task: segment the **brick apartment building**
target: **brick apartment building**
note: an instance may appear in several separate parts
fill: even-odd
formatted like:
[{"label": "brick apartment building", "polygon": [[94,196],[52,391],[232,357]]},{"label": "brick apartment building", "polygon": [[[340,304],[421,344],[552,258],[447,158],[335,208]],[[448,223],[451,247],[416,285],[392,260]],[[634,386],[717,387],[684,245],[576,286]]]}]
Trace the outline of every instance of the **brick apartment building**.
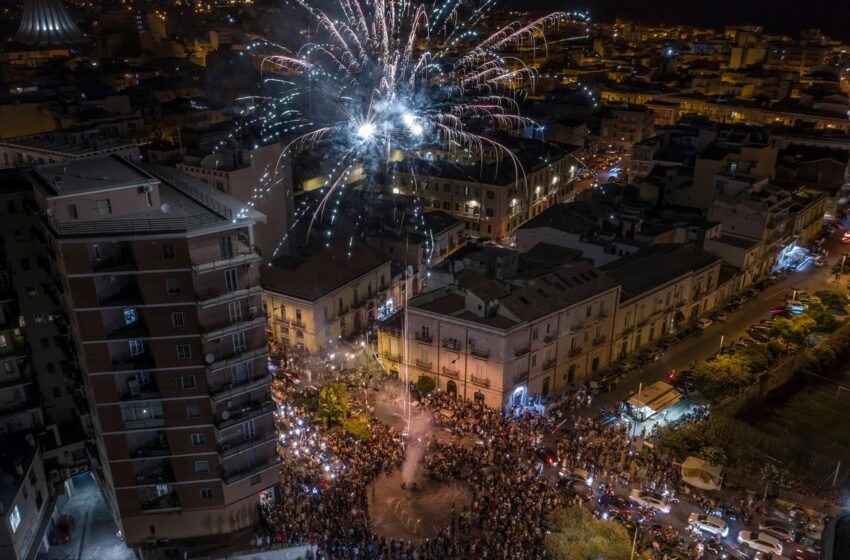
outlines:
[{"label": "brick apartment building", "polygon": [[239,213],[243,204],[175,170],[153,166],[142,168],[113,155],[37,167],[29,173],[48,233],[66,295],[72,330],[77,333],[83,384],[91,409],[98,456],[92,466],[127,545],[135,547],[150,539],[176,539],[227,534],[256,523],[256,494],[278,482],[277,458],[261,304],[257,255],[253,242],[253,225],[266,218],[258,212]]}]

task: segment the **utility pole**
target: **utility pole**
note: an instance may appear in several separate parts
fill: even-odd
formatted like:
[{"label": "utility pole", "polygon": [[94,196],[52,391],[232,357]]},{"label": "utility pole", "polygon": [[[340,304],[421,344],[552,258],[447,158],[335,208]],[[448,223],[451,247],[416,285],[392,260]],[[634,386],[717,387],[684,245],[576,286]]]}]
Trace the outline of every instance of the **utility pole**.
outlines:
[{"label": "utility pole", "polygon": [[634,560],[636,551],[637,540],[639,528],[639,526],[635,526],[635,532],[633,540],[633,544],[632,546],[630,560]]}]

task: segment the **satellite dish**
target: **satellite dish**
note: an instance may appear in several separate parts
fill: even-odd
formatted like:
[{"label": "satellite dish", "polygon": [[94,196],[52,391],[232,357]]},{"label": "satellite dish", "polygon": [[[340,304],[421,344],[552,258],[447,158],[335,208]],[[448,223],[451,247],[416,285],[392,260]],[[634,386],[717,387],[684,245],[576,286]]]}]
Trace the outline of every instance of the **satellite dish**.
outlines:
[{"label": "satellite dish", "polygon": [[205,356],[205,360],[207,364],[211,364],[215,362],[215,355],[212,353],[207,353]]},{"label": "satellite dish", "polygon": [[172,208],[170,204],[166,202],[161,205],[161,210],[162,212],[167,214],[171,212]]},{"label": "satellite dish", "polygon": [[222,410],[221,417],[224,421],[225,420],[229,419],[230,415],[229,411],[225,410],[223,412]]}]

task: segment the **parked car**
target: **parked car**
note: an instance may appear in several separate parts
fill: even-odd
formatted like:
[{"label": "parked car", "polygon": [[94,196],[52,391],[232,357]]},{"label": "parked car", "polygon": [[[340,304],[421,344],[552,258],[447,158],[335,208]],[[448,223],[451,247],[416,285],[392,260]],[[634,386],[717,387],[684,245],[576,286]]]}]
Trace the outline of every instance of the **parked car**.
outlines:
[{"label": "parked car", "polygon": [[670,513],[670,505],[664,497],[653,492],[642,492],[636,489],[632,489],[629,496],[629,500],[641,507],[650,508],[659,513],[665,514]]},{"label": "parked car", "polygon": [[713,322],[711,319],[705,318],[703,318],[698,320],[697,325],[699,328],[704,330],[707,329],[712,326]]},{"label": "parked car", "polygon": [[63,514],[56,520],[53,531],[50,538],[50,544],[56,546],[54,545],[68,544],[71,540],[75,522],[73,516],[67,514]]},{"label": "parked car", "polygon": [[593,483],[593,476],[587,471],[583,469],[574,468],[572,469],[567,469],[563,470],[560,474],[568,480],[572,480],[591,486]]},{"label": "parked car", "polygon": [[719,322],[724,322],[727,320],[727,316],[725,313],[721,312],[718,311],[711,315],[711,319],[714,321]]},{"label": "parked car", "polygon": [[748,546],[754,550],[769,553],[781,555],[783,549],[782,545],[778,539],[764,532],[759,532],[744,530],[738,534],[737,541]]},{"label": "parked car", "polygon": [[688,524],[694,527],[701,531],[724,537],[728,536],[729,529],[725,521],[717,517],[705,515],[704,514],[692,513],[689,517]]},{"label": "parked car", "polygon": [[630,371],[635,369],[640,366],[639,365],[636,359],[628,359],[622,363],[622,369],[625,371]]},{"label": "parked car", "polygon": [[558,465],[558,457],[554,450],[551,446],[544,446],[540,448],[535,450],[534,454],[537,460],[545,465],[556,466]]},{"label": "parked car", "polygon": [[779,519],[771,518],[762,520],[758,524],[758,529],[773,536],[782,541],[789,543],[794,542],[796,537],[795,532]]}]

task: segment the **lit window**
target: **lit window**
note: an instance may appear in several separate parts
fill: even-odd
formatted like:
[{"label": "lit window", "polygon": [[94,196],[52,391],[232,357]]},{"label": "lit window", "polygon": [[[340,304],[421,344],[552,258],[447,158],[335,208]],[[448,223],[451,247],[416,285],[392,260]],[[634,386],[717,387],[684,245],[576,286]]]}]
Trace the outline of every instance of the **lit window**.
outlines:
[{"label": "lit window", "polygon": [[21,517],[19,509],[17,505],[15,505],[10,514],[9,519],[13,535],[16,532],[21,522]]},{"label": "lit window", "polygon": [[97,207],[99,215],[108,215],[112,213],[111,204],[110,199],[98,199],[97,202]]},{"label": "lit window", "polygon": [[195,464],[195,468],[197,473],[208,473],[209,471],[209,462],[205,460],[201,461],[196,461]]}]

